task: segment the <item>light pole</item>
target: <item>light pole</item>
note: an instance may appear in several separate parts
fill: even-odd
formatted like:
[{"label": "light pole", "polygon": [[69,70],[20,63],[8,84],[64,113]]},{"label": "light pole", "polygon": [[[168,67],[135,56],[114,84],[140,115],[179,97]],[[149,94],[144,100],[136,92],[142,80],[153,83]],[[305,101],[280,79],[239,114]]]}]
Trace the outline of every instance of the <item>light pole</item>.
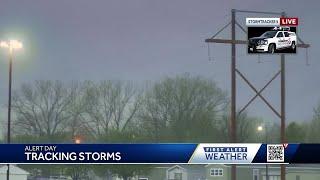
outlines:
[{"label": "light pole", "polygon": [[[265,123],[264,126],[261,125],[257,127],[257,130],[260,132],[265,131],[265,141],[267,147],[268,139],[268,131],[267,126]],[[266,180],[269,180],[268,173],[268,165],[266,162],[265,166],[266,172]]]},{"label": "light pole", "polygon": [[[8,115],[7,134],[7,143],[10,144],[11,142],[11,97],[12,79],[12,70],[13,54],[14,50],[21,49],[23,45],[22,44],[22,43],[16,40],[11,40],[7,41],[2,41],[0,42],[0,46],[1,48],[5,48],[9,50],[9,85],[8,104]],[[9,180],[10,168],[9,163],[7,166],[7,180]]]}]

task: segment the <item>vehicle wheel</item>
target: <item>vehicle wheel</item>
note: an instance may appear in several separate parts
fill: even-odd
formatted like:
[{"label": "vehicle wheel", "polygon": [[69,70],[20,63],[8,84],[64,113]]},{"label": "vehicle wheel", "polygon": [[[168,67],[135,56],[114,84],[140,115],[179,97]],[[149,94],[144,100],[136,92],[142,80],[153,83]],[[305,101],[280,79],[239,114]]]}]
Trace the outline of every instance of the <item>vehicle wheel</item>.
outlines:
[{"label": "vehicle wheel", "polygon": [[270,44],[268,48],[268,52],[273,54],[275,51],[275,45],[274,44]]},{"label": "vehicle wheel", "polygon": [[292,50],[295,50],[296,47],[295,42],[292,42],[291,47]]}]

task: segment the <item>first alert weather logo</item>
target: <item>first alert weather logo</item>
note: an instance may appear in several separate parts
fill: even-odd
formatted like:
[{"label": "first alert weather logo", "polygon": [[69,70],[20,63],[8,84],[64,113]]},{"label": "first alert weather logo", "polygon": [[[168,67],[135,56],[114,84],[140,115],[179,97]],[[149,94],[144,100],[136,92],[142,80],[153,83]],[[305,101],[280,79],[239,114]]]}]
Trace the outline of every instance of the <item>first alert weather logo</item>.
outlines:
[{"label": "first alert weather logo", "polygon": [[207,160],[226,161],[238,161],[247,160],[247,147],[203,147],[203,148],[205,152],[205,156]]},{"label": "first alert weather logo", "polygon": [[194,152],[191,157],[189,161],[190,164],[209,164],[214,163],[212,164],[219,163],[224,164],[247,163],[252,163],[252,162],[254,158],[261,146],[261,144],[249,143],[251,144],[241,144],[237,143],[233,144],[222,143],[218,144],[208,143],[202,143],[200,144],[199,144]]}]

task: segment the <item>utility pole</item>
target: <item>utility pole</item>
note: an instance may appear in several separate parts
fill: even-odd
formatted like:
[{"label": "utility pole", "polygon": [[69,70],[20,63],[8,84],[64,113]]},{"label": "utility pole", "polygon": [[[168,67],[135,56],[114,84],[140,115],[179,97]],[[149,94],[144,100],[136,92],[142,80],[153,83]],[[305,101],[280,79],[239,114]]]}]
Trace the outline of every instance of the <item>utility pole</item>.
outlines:
[{"label": "utility pole", "polygon": [[[247,33],[245,29],[236,21],[236,13],[246,13],[261,14],[276,15],[284,17],[286,13],[252,11],[248,11],[232,9],[231,12],[231,22],[226,25],[210,38],[205,40],[206,43],[216,43],[231,44],[231,101],[230,128],[230,140],[233,144],[237,142],[237,128],[236,130],[237,117],[259,96],[271,110],[278,116],[281,121],[281,143],[286,143],[285,134],[285,103],[286,99],[285,76],[285,55],[283,54],[280,55],[281,59],[281,66],[279,71],[266,83],[264,87],[259,90],[249,81],[246,77],[236,66],[236,44],[240,44],[247,45],[247,40],[236,40],[236,26],[238,26],[243,32]],[[251,98],[245,106],[241,108],[237,114],[236,109],[236,75],[239,75],[245,82],[256,94],[255,96]],[[281,78],[281,108],[280,113],[270,104],[262,94],[262,93],[280,74]],[[231,23],[231,39],[223,39],[215,38],[217,35],[230,25]],[[307,48],[311,45],[304,43],[298,36],[298,42],[296,47]],[[236,180],[236,165],[232,165],[231,172],[231,180]],[[281,180],[285,180],[285,166],[281,164]]]},{"label": "utility pole", "polygon": [[[285,78],[285,55],[283,54],[281,54],[281,91],[281,133],[280,135],[281,143],[286,143],[285,133],[285,129],[286,125],[285,126],[286,114],[286,85]],[[285,180],[285,177],[286,169],[284,164],[280,165],[281,175],[281,180]],[[286,17],[285,12],[282,12],[281,17]]]},{"label": "utility pole", "polygon": [[[232,39],[231,50],[231,94],[231,118],[230,122],[231,130],[231,141],[232,143],[236,143],[237,142],[236,131],[236,46],[235,42],[236,36],[235,25],[235,13],[236,13],[235,9],[232,9],[231,12],[231,35]],[[236,180],[236,165],[232,165],[231,170],[232,171],[231,176],[231,180]]]},{"label": "utility pole", "polygon": [[[281,54],[281,143],[286,143],[285,134],[285,127],[286,127],[285,123],[286,115],[285,111],[286,97],[286,92],[285,75],[285,55],[283,54]],[[281,169],[281,180],[285,180],[285,171],[286,173],[285,165],[283,164],[280,165]]]}]

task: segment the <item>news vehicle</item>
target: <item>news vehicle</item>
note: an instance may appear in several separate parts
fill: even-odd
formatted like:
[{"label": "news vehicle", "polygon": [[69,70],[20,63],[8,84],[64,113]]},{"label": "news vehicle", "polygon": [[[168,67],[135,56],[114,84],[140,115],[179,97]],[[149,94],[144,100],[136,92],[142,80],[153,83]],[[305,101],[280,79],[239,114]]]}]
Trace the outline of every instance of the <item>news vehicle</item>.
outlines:
[{"label": "news vehicle", "polygon": [[264,32],[261,36],[257,37],[249,38],[248,47],[250,52],[262,52],[275,53],[277,49],[278,50],[283,49],[289,49],[289,48],[294,51],[296,47],[296,44],[297,40],[295,32],[291,32],[290,29],[291,28],[276,27],[272,29],[272,30]]}]

